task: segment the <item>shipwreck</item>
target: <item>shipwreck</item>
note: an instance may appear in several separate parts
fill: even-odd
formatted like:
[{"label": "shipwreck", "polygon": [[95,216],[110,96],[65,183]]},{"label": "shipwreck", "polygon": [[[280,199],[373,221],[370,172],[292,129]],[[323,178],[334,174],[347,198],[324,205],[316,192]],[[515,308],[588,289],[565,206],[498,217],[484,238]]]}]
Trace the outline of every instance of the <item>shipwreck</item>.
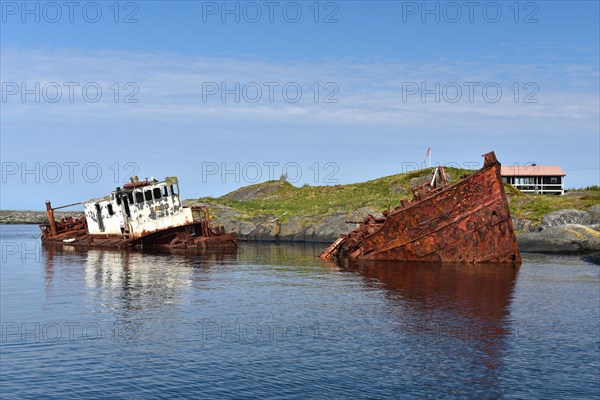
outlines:
[{"label": "shipwreck", "polygon": [[[123,187],[119,187],[109,195],[101,198],[53,208],[50,201],[46,201],[46,207],[49,223],[40,225],[42,242],[46,244],[56,243],[88,247],[132,248],[209,249],[237,249],[236,233],[226,233],[223,226],[212,226],[209,210],[205,207],[184,207],[180,198],[178,178],[169,176],[163,181],[152,179],[141,180],[134,176]],[[55,210],[82,204],[84,208],[84,215],[78,218],[66,217],[56,221],[54,215]]]},{"label": "shipwreck", "polygon": [[319,256],[326,260],[345,258],[352,260],[411,261],[474,263],[505,263],[520,264],[521,260],[500,172],[501,165],[493,152],[484,154],[484,165],[480,170],[452,184],[448,183],[443,167],[439,167],[434,170],[430,181],[412,188],[413,200],[402,199],[400,205],[393,210],[385,210],[381,219],[369,214],[355,230],[346,235],[342,235]]}]

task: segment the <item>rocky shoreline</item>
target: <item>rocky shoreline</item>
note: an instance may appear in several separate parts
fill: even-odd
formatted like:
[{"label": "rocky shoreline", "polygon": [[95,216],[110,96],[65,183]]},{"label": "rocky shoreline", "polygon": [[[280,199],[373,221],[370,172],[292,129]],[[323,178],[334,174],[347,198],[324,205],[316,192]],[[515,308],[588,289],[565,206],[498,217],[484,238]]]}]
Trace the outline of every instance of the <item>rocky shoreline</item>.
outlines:
[{"label": "rocky shoreline", "polygon": [[[325,215],[294,217],[282,222],[275,216],[265,216],[258,218],[246,219],[234,209],[225,206],[210,204],[214,219],[214,223],[225,226],[226,230],[236,231],[241,239],[253,241],[278,241],[332,243],[341,234],[348,233],[357,226],[346,221],[362,221],[362,216],[370,213],[376,215],[380,213],[376,210],[364,208],[353,212],[343,213],[338,212]],[[520,250],[524,252],[535,252],[561,254],[586,254],[600,251],[600,205],[596,205],[590,211],[572,210],[562,210],[547,214],[540,225],[533,224],[529,221],[513,220],[515,227]],[[524,232],[524,225],[529,229]]]},{"label": "rocky shoreline", "polygon": [[[22,210],[0,210],[0,224],[34,224],[36,225],[48,223],[48,219],[46,211]],[[54,216],[58,219],[68,216],[75,217],[83,216],[83,211],[69,212],[54,211]]]},{"label": "rocky shoreline", "polygon": [[[240,239],[250,241],[268,241],[330,243],[343,234],[347,233],[355,228],[356,224],[346,222],[361,221],[366,214],[380,214],[376,209],[364,208],[350,212],[334,212],[324,215],[311,215],[299,217],[285,218],[285,216],[265,215],[249,218],[234,208],[216,204],[206,204],[185,200],[184,205],[205,205],[210,207],[214,225],[224,225],[226,230],[236,232]],[[600,205],[595,205],[587,211],[566,209],[547,214],[539,225],[530,221],[513,218],[520,250],[524,252],[536,252],[562,254],[588,254],[600,251]],[[0,224],[34,224],[47,223],[47,214],[43,211],[0,210]],[[60,218],[66,216],[79,216],[82,212],[57,212],[55,217]]]}]

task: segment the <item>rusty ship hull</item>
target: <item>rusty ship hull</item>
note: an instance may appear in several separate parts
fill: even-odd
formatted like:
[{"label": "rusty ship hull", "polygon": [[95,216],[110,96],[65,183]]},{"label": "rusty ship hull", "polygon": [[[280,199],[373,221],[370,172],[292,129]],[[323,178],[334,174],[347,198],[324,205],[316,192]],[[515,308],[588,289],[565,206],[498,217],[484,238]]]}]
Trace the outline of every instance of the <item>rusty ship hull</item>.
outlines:
[{"label": "rusty ship hull", "polygon": [[500,164],[492,151],[486,155],[483,168],[453,184],[448,186],[442,171],[439,177],[434,176],[431,182],[413,189],[413,202],[403,200],[400,206],[378,218],[370,216],[354,231],[342,236],[320,255],[323,260],[346,257],[351,260],[372,260],[474,263],[504,263],[521,264],[521,259],[500,173]]},{"label": "rusty ship hull", "polygon": [[132,237],[128,235],[110,234],[90,234],[87,229],[87,225],[84,217],[78,218],[68,217],[55,222],[57,229],[57,234],[52,234],[51,224],[44,224],[40,225],[42,233],[41,242],[46,245],[63,245],[92,248],[135,249],[147,248],[168,249],[225,250],[235,250],[238,246],[237,236],[234,232],[226,233],[222,227],[216,227],[212,228],[203,221],[197,221],[191,224],[173,227],[154,232],[150,232],[138,237]]}]

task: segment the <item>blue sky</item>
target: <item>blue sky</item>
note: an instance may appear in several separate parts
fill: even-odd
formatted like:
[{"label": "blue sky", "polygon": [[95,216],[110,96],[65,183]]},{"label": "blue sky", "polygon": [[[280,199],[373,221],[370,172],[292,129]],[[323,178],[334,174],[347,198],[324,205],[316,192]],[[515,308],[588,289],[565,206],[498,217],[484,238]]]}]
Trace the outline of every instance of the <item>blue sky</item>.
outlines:
[{"label": "blue sky", "polygon": [[218,196],[243,185],[279,176],[285,169],[297,185],[357,182],[412,169],[421,164],[430,145],[434,163],[477,167],[483,153],[493,149],[505,165],[543,164],[560,165],[567,173],[567,187],[599,184],[600,145],[599,2],[419,2],[387,1],[209,2],[197,1],[75,2],[73,10],[63,2],[2,2],[0,78],[2,82],[1,117],[2,209],[40,209],[47,198],[58,204],[96,197],[116,188],[133,170],[141,177],[176,175],[180,178],[183,197]]}]

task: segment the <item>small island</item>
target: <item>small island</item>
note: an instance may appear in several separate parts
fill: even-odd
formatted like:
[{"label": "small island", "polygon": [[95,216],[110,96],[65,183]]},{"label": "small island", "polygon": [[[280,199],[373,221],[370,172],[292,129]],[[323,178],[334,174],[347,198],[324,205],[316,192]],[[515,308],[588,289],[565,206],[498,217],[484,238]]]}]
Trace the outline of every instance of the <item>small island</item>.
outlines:
[{"label": "small island", "polygon": [[[208,197],[184,200],[185,206],[208,205],[215,223],[222,225],[229,231],[236,232],[241,240],[330,243],[342,234],[349,233],[367,214],[380,215],[382,210],[395,208],[402,199],[408,199],[412,196],[410,188],[429,180],[432,169],[425,169],[412,172],[393,175],[359,183],[329,186],[294,186],[284,178],[243,187],[218,198]],[[600,252],[600,188],[594,187],[569,191],[563,195],[547,195],[523,193],[509,184],[504,184],[514,225],[521,251],[573,254]],[[0,224],[36,224],[48,222],[45,211],[23,211],[1,210],[0,215]],[[449,167],[445,169],[449,182],[453,182],[474,171]],[[56,212],[56,217],[77,216],[78,212]]]}]

